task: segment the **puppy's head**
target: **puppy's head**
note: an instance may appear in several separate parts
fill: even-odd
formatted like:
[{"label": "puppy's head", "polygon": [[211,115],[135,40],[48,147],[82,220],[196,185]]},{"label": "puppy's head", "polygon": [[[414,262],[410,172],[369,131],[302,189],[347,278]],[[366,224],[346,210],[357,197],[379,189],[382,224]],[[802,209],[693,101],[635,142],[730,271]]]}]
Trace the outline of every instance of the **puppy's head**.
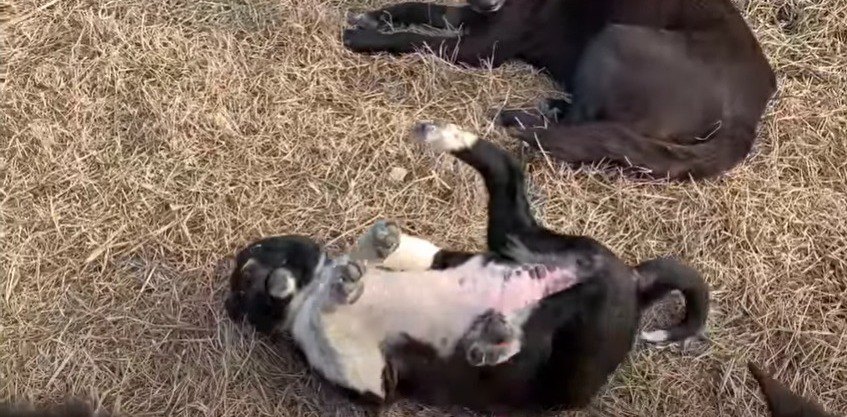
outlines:
[{"label": "puppy's head", "polygon": [[225,303],[228,314],[235,322],[245,319],[261,333],[272,333],[285,320],[290,304],[298,292],[310,283],[325,257],[323,250],[317,243],[303,236],[276,236],[255,241],[237,254],[235,267],[230,278],[230,290]]}]

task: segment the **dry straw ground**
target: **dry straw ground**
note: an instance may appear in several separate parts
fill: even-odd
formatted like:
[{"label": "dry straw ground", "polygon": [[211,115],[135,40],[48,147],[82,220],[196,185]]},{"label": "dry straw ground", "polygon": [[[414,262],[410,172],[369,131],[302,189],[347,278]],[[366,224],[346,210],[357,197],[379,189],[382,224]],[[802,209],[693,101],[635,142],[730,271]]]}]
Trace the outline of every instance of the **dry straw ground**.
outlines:
[{"label": "dry straw ground", "polygon": [[[398,218],[405,227],[448,247],[478,248],[483,244],[485,194],[472,171],[407,145],[403,138],[411,123],[420,119],[450,120],[484,133],[518,153],[522,151],[486,121],[487,108],[532,103],[552,88],[545,79],[518,65],[491,71],[464,71],[428,57],[360,57],[344,51],[339,40],[345,8],[376,5],[332,0],[15,0],[2,6],[3,91],[0,136],[0,399],[43,401],[75,395],[96,399],[109,409],[135,416],[289,416],[350,415],[355,411],[321,387],[289,353],[229,322],[220,311],[227,256],[251,238],[274,233],[306,233],[340,249],[377,217]],[[709,350],[639,349],[595,402],[592,413],[625,416],[762,416],[764,408],[743,365],[746,359],[760,360],[795,389],[840,412],[847,411],[847,99],[847,0],[751,0],[741,6],[779,73],[780,92],[764,122],[756,152],[724,179],[692,185],[641,184],[590,170],[578,172],[523,153],[543,221],[558,230],[595,236],[632,262],[669,253],[678,254],[701,269],[715,290]],[[440,411],[403,403],[391,412],[397,416],[436,416]],[[391,182],[387,173],[396,166],[411,171],[403,182]]]}]

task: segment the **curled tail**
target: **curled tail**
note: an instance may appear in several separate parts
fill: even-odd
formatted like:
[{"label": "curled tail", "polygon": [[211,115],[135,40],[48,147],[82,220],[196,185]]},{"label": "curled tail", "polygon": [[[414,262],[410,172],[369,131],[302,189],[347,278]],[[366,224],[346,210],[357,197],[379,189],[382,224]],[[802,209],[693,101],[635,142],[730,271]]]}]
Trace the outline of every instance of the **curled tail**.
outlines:
[{"label": "curled tail", "polygon": [[659,258],[647,261],[636,266],[639,307],[643,310],[663,296],[674,290],[680,291],[685,299],[685,317],[681,322],[668,329],[645,332],[641,335],[643,339],[652,342],[678,341],[697,334],[705,325],[709,308],[709,289],[699,272],[677,260],[673,258]]},{"label": "curled tail", "polygon": [[604,160],[623,165],[643,168],[649,171],[647,175],[654,178],[668,178],[672,180],[701,179],[716,176],[733,168],[745,158],[752,148],[755,137],[755,129],[731,126],[727,123],[708,132],[704,132],[703,138],[685,138],[685,144],[645,136],[626,125],[615,122],[592,122],[575,125],[556,125],[546,128],[513,129],[512,134],[532,146],[540,146],[552,156],[569,163],[596,163]]}]

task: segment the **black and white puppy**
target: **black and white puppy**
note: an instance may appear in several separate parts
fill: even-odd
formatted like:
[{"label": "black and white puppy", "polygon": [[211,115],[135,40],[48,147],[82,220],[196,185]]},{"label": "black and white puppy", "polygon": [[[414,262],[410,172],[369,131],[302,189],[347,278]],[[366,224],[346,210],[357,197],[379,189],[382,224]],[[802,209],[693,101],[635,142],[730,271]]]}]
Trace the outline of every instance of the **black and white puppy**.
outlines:
[{"label": "black and white puppy", "polygon": [[412,132],[414,140],[438,151],[448,152],[472,166],[483,176],[489,195],[487,253],[465,253],[441,249],[428,241],[401,233],[396,224],[382,220],[364,234],[350,253],[332,260],[318,244],[303,236],[281,236],[257,240],[238,254],[226,305],[231,318],[245,318],[262,333],[289,332],[313,369],[336,385],[381,403],[398,394],[441,405],[460,405],[482,410],[570,408],[585,406],[631,350],[642,309],[672,290],[680,290],[687,301],[684,321],[669,329],[643,333],[642,337],[650,342],[675,341],[695,335],[704,326],[708,310],[708,287],[696,271],[671,258],[655,259],[630,267],[603,245],[589,237],[558,234],[539,225],[530,213],[520,167],[508,153],[476,135],[449,124],[420,123]]}]

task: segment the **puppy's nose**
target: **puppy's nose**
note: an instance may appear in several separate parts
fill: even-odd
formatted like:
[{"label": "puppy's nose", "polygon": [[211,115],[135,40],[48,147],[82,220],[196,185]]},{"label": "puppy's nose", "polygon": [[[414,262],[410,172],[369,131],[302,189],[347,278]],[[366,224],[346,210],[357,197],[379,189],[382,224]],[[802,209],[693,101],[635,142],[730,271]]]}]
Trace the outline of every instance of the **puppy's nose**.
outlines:
[{"label": "puppy's nose", "polygon": [[413,129],[414,133],[419,135],[424,136],[430,133],[434,132],[437,127],[434,123],[430,122],[418,122]]}]

